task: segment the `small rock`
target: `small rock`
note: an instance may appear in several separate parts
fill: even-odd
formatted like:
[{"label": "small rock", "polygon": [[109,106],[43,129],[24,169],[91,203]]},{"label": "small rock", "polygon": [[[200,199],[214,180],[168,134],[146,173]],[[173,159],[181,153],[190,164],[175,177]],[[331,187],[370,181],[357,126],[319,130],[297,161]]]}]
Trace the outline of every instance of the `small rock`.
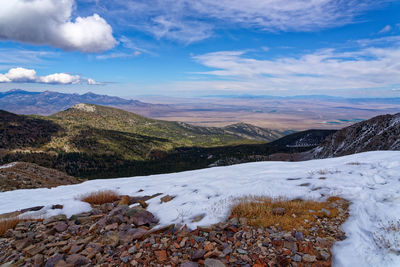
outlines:
[{"label": "small rock", "polygon": [[118,206],[126,205],[130,205],[130,197],[125,195],[126,196],[122,196],[120,202],[119,200]]},{"label": "small rock", "polygon": [[225,267],[225,264],[220,261],[215,259],[207,258],[204,262],[204,266],[207,267]]},{"label": "small rock", "polygon": [[205,250],[201,249],[200,249],[193,251],[191,255],[191,259],[194,260],[198,260],[203,258],[205,253]]},{"label": "small rock", "polygon": [[199,265],[198,263],[190,261],[188,261],[183,263],[179,266],[182,267],[198,267]]},{"label": "small rock", "polygon": [[302,261],[302,257],[298,254],[296,254],[292,256],[292,260],[296,262],[301,262]]},{"label": "small rock", "polygon": [[321,259],[326,261],[329,260],[330,256],[331,255],[327,252],[322,250],[320,253],[320,257]]},{"label": "small rock", "polygon": [[156,224],[158,223],[158,219],[151,213],[145,210],[142,210],[138,211],[132,215],[130,217],[132,221],[136,226],[149,225]]},{"label": "small rock", "polygon": [[148,231],[142,228],[132,228],[134,229],[130,229],[124,232],[120,232],[119,236],[120,240],[124,243],[129,243],[133,241],[134,240],[142,238],[143,236],[147,234]]},{"label": "small rock", "polygon": [[276,208],[272,209],[272,214],[274,215],[283,216],[285,213],[285,209],[283,208]]},{"label": "small rock", "polygon": [[45,265],[43,266],[46,267],[54,267],[59,261],[63,261],[65,256],[63,255],[65,254],[58,254],[52,257],[47,260]]},{"label": "small rock", "polygon": [[237,252],[241,254],[247,254],[249,253],[245,250],[239,248],[238,250],[237,248]]},{"label": "small rock", "polygon": [[308,254],[304,254],[302,258],[304,260],[302,261],[309,262],[315,262],[316,260],[316,256]]},{"label": "small rock", "polygon": [[119,237],[117,233],[113,232],[107,232],[102,239],[104,244],[111,245],[109,246],[116,247],[118,245],[119,241]]},{"label": "small rock", "polygon": [[71,254],[73,255],[69,255],[66,260],[67,263],[72,264],[75,266],[81,266],[86,265],[90,263],[90,260],[83,256],[78,254]]},{"label": "small rock", "polygon": [[62,222],[58,222],[54,227],[54,229],[58,232],[63,232],[67,230],[68,226],[66,223]]},{"label": "small rock", "polygon": [[322,213],[324,213],[328,216],[330,216],[331,212],[328,210],[324,208],[323,208],[319,211]]},{"label": "small rock", "polygon": [[295,238],[300,241],[304,241],[304,236],[302,232],[299,231],[295,233]]},{"label": "small rock", "polygon": [[156,255],[158,261],[162,262],[167,260],[167,255],[166,250],[158,250],[160,251],[155,251],[155,255]]},{"label": "small rock", "polygon": [[144,200],[139,200],[137,201],[141,206],[141,207],[145,209],[149,206],[148,205]]},{"label": "small rock", "polygon": [[192,223],[198,222],[202,220],[205,216],[205,214],[202,214],[198,215],[192,218]]},{"label": "small rock", "polygon": [[283,247],[291,250],[292,251],[296,252],[298,250],[296,242],[294,242],[284,241]]},{"label": "small rock", "polygon": [[232,251],[231,247],[227,246],[229,247],[224,248],[223,253],[224,255],[228,255],[233,252]]},{"label": "small rock", "polygon": [[44,225],[59,221],[67,221],[67,217],[63,214],[58,215],[54,216],[44,219],[43,223]]}]

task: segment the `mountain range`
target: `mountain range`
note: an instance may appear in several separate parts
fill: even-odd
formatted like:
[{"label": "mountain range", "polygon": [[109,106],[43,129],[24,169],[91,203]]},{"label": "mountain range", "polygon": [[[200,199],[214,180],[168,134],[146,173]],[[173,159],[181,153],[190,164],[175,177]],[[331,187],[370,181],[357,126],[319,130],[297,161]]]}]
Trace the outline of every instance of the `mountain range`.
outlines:
[{"label": "mountain range", "polygon": [[5,92],[0,92],[0,107],[4,110],[15,113],[28,115],[32,114],[39,115],[50,115],[60,111],[65,110],[79,103],[87,103],[108,106],[115,107],[138,113],[147,113],[151,111],[152,113],[156,114],[173,108],[167,105],[145,103],[137,100],[130,100],[118,97],[97,94],[90,92],[81,95],[76,93],[72,94],[55,92],[53,91],[33,92],[17,89],[16,89]]}]

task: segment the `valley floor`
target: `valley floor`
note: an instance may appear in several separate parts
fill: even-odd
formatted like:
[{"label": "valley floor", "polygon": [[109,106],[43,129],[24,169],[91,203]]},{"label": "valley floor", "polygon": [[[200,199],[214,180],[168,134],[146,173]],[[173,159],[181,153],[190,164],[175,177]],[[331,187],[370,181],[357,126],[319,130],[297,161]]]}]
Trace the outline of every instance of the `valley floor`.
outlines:
[{"label": "valley floor", "polygon": [[[165,203],[160,201],[162,195],[148,201],[148,210],[159,218],[161,226],[176,223],[186,224],[191,228],[217,223],[226,219],[232,205],[237,197],[248,195],[259,195],[272,197],[301,198],[317,200],[324,199],[330,196],[339,196],[350,201],[350,216],[343,226],[347,238],[335,244],[333,248],[333,265],[338,266],[400,266],[400,227],[398,223],[400,219],[400,152],[389,151],[369,152],[338,158],[297,162],[265,162],[251,163],[193,171],[152,176],[88,181],[81,184],[45,189],[19,190],[0,193],[0,214],[34,206],[45,205],[44,209],[26,215],[31,216],[50,216],[62,213],[68,216],[91,210],[90,205],[79,200],[82,194],[100,190],[114,190],[123,195],[152,195],[158,193],[168,194],[175,197],[170,201]],[[63,209],[52,209],[52,204],[63,204]],[[203,219],[197,222],[191,222],[199,215],[204,215]]]}]

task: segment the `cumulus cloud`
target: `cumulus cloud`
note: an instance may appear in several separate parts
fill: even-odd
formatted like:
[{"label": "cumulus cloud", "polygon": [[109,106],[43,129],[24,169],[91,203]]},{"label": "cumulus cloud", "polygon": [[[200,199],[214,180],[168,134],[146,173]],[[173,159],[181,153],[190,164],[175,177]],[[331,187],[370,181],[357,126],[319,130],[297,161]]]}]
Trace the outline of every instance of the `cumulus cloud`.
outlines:
[{"label": "cumulus cloud", "polygon": [[35,70],[18,67],[19,68],[14,68],[10,69],[7,73],[3,74],[0,73],[0,83],[32,83],[55,84],[78,84],[86,81],[90,85],[97,85],[102,84],[92,79],[85,79],[78,75],[73,75],[65,73],[56,73],[44,76],[38,76]]},{"label": "cumulus cloud", "polygon": [[379,88],[394,86],[400,84],[400,48],[396,46],[382,48],[374,47],[363,47],[349,51],[338,51],[334,49],[326,49],[304,54],[298,57],[283,57],[274,59],[256,58],[243,51],[221,51],[195,56],[195,60],[203,65],[212,69],[212,70],[200,74],[210,75],[219,78],[212,82],[215,88],[232,88],[245,90],[250,89],[291,90],[295,89],[312,90]]},{"label": "cumulus cloud", "polygon": [[95,5],[103,10],[107,9],[113,16],[117,16],[120,24],[125,24],[150,33],[157,38],[165,38],[188,43],[194,42],[208,38],[213,35],[216,30],[230,28],[250,28],[265,31],[311,31],[335,27],[357,22],[360,16],[366,11],[387,2],[387,0],[271,0],[217,0],[134,0],[130,1],[122,0],[109,1],[105,0],[98,0]]},{"label": "cumulus cloud", "polygon": [[101,52],[113,48],[117,43],[112,34],[112,28],[104,19],[97,14],[86,17],[78,17],[72,20],[72,15],[75,5],[74,0],[9,0],[1,2],[0,17],[0,40],[10,40],[33,44],[48,45],[66,50],[72,50],[84,52]]}]

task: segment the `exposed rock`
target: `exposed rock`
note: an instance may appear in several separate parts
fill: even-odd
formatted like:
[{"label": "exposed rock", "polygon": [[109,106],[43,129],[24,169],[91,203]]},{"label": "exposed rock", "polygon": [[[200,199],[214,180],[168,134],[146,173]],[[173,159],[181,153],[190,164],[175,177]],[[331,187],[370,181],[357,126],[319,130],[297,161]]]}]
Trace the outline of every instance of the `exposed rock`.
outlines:
[{"label": "exposed rock", "polygon": [[162,203],[168,202],[174,199],[176,197],[173,196],[167,195],[165,196],[160,199]]},{"label": "exposed rock", "polygon": [[66,260],[67,263],[72,264],[75,266],[81,266],[85,265],[90,264],[90,260],[87,258],[81,255],[77,254],[71,254],[73,255],[69,255]]},{"label": "exposed rock", "polygon": [[304,255],[303,255],[302,259],[304,260],[302,261],[309,262],[315,262],[317,259],[315,255],[313,255],[306,254]]},{"label": "exposed rock", "polygon": [[204,266],[207,267],[225,267],[225,263],[224,265],[220,260],[212,259],[209,258],[204,261]]},{"label": "exposed rock", "polygon": [[180,267],[198,267],[199,265],[199,264],[195,262],[191,262],[187,261],[189,262],[185,262],[180,265]]},{"label": "exposed rock", "polygon": [[194,260],[198,260],[203,258],[205,254],[205,250],[201,249],[196,249],[198,250],[194,250],[191,254],[191,259]]}]

